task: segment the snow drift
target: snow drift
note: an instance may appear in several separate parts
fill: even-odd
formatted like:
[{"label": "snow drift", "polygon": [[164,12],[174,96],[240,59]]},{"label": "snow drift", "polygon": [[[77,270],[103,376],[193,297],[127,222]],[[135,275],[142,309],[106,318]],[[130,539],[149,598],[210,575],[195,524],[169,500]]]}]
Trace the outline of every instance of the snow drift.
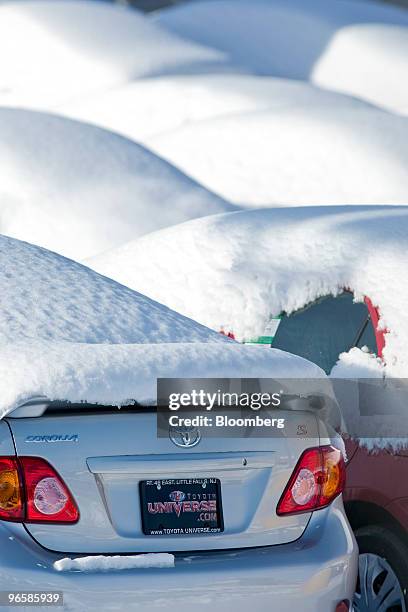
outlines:
[{"label": "snow drift", "polygon": [[51,400],[61,400],[79,403],[84,401],[109,406],[122,406],[136,401],[143,404],[154,404],[157,400],[157,378],[278,378],[313,379],[311,384],[320,387],[325,375],[319,367],[299,357],[277,350],[266,351],[252,346],[246,346],[227,340],[219,334],[207,337],[207,341],[195,341],[199,334],[192,334],[189,342],[136,344],[97,344],[38,341],[8,344],[0,347],[0,378],[1,382],[0,419],[35,396]]},{"label": "snow drift", "polygon": [[321,296],[340,293],[345,287],[352,289],[359,300],[367,295],[380,310],[380,325],[388,330],[384,355],[387,366],[395,376],[405,377],[408,371],[408,284],[406,280],[408,265],[408,207],[356,207],[309,207],[253,210],[215,216],[193,221],[151,234],[91,260],[89,264],[97,270],[152,297],[216,330],[232,331],[239,340],[261,335],[270,317],[284,311],[290,313]]},{"label": "snow drift", "polygon": [[176,342],[218,342],[221,336],[136,292],[96,273],[83,265],[36,246],[0,235],[0,346],[23,341],[57,341],[97,344]]},{"label": "snow drift", "polygon": [[197,121],[239,113],[270,109],[277,110],[317,104],[326,105],[339,105],[343,108],[369,108],[368,104],[353,98],[318,88],[306,82],[270,77],[240,74],[201,74],[185,76],[172,76],[134,81],[75,103],[69,103],[59,107],[58,111],[64,115],[101,126],[141,142],[151,136],[174,130]]},{"label": "snow drift", "polygon": [[223,0],[218,2],[208,1],[187,3],[161,11],[153,16],[154,22],[192,41],[214,48],[227,55],[231,61],[246,67],[249,72],[299,79],[309,79],[317,84],[359,96],[395,111],[408,112],[408,91],[406,85],[408,66],[408,16],[405,10],[372,2],[360,2],[352,0],[256,0]]},{"label": "snow drift", "polygon": [[41,109],[49,109],[60,103],[74,100],[88,94],[103,90],[136,78],[176,72],[177,74],[222,69],[224,53],[182,39],[147,20],[142,14],[127,8],[96,2],[52,0],[36,1],[21,0],[17,2],[2,2],[0,8],[0,104]]},{"label": "snow drift", "polygon": [[231,206],[206,190],[143,147],[108,131],[52,115],[23,110],[0,108],[0,163],[2,179],[0,186],[0,232],[43,246],[77,259],[83,258],[120,244],[144,233],[198,216],[230,210]]},{"label": "snow drift", "polygon": [[203,184],[229,200],[247,206],[331,204],[404,204],[408,202],[408,118],[398,116],[339,97],[329,103],[317,94],[293,104],[283,103],[290,95],[286,85],[281,83],[281,93],[276,92],[276,99],[282,98],[282,105],[269,110],[241,113],[194,123],[179,129],[146,139],[151,148]]},{"label": "snow drift", "polygon": [[242,346],[138,293],[96,273],[87,267],[35,246],[0,235],[0,418],[32,397],[43,396],[51,400],[62,399],[74,402],[86,401],[110,405],[121,405],[132,400],[153,402],[156,398],[156,378],[161,377],[270,377],[273,373],[282,377],[300,377],[322,378],[322,370],[304,360],[278,351],[265,352]]}]

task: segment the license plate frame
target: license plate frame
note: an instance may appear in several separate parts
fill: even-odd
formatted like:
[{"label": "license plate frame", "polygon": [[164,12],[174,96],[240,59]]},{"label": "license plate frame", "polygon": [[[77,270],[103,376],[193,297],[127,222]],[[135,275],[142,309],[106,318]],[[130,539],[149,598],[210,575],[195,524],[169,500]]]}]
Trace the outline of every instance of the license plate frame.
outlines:
[{"label": "license plate frame", "polygon": [[145,536],[189,536],[218,534],[224,532],[224,527],[220,479],[214,478],[180,478],[168,479],[163,478],[159,479],[144,480],[139,483],[139,493],[142,529]]}]

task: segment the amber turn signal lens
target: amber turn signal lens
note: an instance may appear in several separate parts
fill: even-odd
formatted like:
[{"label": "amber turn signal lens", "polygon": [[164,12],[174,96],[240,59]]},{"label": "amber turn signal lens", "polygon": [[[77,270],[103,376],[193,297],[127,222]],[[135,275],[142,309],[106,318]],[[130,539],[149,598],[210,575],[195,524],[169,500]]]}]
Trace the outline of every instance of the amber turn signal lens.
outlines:
[{"label": "amber turn signal lens", "polygon": [[0,507],[5,510],[13,509],[17,507],[19,503],[18,475],[16,471],[4,471],[0,476]]},{"label": "amber turn signal lens", "polygon": [[321,501],[324,502],[330,501],[336,497],[344,488],[345,482],[345,471],[344,460],[341,451],[336,448],[328,446],[322,449],[324,461],[324,467],[322,476],[322,482]]},{"label": "amber turn signal lens", "polygon": [[0,518],[17,519],[21,518],[23,507],[23,503],[21,491],[21,486],[18,468],[17,464],[13,458],[2,458],[0,461]]}]

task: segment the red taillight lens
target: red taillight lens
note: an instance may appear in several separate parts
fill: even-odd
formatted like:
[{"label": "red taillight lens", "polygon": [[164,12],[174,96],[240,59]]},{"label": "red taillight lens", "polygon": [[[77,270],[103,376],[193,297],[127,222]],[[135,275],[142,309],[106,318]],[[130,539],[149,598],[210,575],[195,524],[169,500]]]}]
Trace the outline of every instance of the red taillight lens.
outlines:
[{"label": "red taillight lens", "polygon": [[345,466],[343,456],[340,450],[332,446],[323,446],[305,450],[300,458],[277,506],[277,515],[284,515],[311,511],[327,506],[343,491],[345,483]]},{"label": "red taillight lens", "polygon": [[78,521],[79,513],[73,497],[64,482],[54,469],[44,459],[29,457],[22,457],[18,458],[0,458],[0,519],[27,522],[73,523]]},{"label": "red taillight lens", "polygon": [[77,521],[79,517],[78,509],[69,490],[59,475],[45,460],[39,458],[23,457],[18,459],[21,464],[24,477],[26,494],[26,522],[53,522],[72,523]]}]

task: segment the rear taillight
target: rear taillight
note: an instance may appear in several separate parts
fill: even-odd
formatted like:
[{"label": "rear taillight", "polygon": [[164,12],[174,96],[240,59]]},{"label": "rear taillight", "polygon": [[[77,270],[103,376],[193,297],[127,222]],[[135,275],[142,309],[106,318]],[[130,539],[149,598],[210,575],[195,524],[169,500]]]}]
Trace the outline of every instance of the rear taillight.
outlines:
[{"label": "rear taillight", "polygon": [[0,457],[0,519],[23,522],[73,523],[78,521],[79,513],[72,495],[62,479],[50,464],[41,458],[27,457],[14,458],[10,457]]},{"label": "rear taillight", "polygon": [[332,446],[323,446],[305,450],[301,456],[277,506],[277,515],[284,515],[311,511],[325,507],[329,504],[343,491],[345,483],[345,466],[343,456],[340,450]]},{"label": "rear taillight", "polygon": [[26,521],[31,522],[55,522],[72,523],[77,521],[79,517],[78,509],[69,490],[61,478],[54,469],[44,459],[29,457],[22,457],[18,459],[21,464],[25,488]]},{"label": "rear taillight", "polygon": [[24,515],[22,483],[19,466],[16,459],[7,457],[0,457],[0,519],[16,521],[21,521]]}]

